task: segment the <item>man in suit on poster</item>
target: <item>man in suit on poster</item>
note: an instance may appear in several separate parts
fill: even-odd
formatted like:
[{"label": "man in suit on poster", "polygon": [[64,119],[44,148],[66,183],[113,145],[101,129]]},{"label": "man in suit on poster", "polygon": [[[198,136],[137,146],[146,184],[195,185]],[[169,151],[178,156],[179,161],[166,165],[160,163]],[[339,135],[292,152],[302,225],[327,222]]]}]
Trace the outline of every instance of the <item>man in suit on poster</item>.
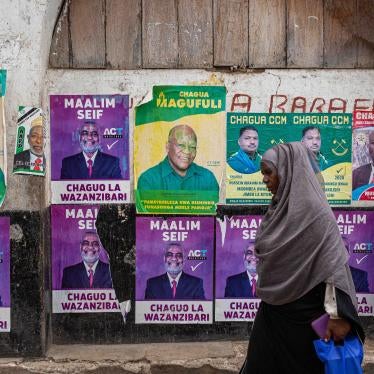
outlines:
[{"label": "man in suit on poster", "polygon": [[101,152],[99,138],[99,131],[95,122],[85,122],[79,132],[80,146],[83,152],[70,156],[66,157],[62,160],[61,179],[122,179],[119,161],[117,157]]},{"label": "man in suit on poster", "polygon": [[256,286],[258,278],[256,268],[258,261],[254,254],[254,243],[251,241],[244,251],[243,259],[244,263],[245,271],[228,277],[226,283],[224,298],[256,298]]},{"label": "man in suit on poster", "polygon": [[184,259],[184,251],[182,246],[178,243],[171,243],[166,246],[164,257],[164,264],[166,273],[149,279],[148,278],[145,293],[145,299],[164,300],[183,299],[196,300],[204,300],[205,298],[203,283],[202,279],[188,274],[183,271]]},{"label": "man in suit on poster", "polygon": [[82,259],[82,261],[74,265],[66,267],[63,270],[61,289],[80,289],[103,288],[113,288],[109,264],[103,262],[99,259],[101,248],[100,240],[96,232],[92,231],[88,231],[84,233],[80,246],[80,252]]},{"label": "man in suit on poster", "polygon": [[374,131],[370,131],[368,139],[369,139],[368,149],[371,160],[368,164],[365,164],[353,170],[352,179],[352,189],[354,190],[362,186],[370,184],[374,184]]}]

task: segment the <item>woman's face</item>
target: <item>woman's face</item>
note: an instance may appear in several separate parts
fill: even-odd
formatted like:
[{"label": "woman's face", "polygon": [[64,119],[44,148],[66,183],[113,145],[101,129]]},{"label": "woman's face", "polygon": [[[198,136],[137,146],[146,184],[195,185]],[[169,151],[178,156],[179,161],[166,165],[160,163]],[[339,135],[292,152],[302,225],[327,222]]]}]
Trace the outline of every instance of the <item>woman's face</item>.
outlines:
[{"label": "woman's face", "polygon": [[263,175],[263,182],[266,186],[269,191],[274,195],[275,195],[278,189],[279,185],[279,181],[278,174],[276,168],[270,163],[265,162],[267,161],[262,161],[261,164],[261,172]]}]

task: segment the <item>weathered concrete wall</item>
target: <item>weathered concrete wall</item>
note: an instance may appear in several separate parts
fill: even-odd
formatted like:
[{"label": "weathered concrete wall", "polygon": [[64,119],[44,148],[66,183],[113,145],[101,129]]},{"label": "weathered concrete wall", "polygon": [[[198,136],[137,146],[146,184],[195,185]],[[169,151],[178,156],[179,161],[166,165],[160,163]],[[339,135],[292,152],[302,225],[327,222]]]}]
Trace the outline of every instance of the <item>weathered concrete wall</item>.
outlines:
[{"label": "weathered concrete wall", "polygon": [[5,116],[7,128],[8,174],[8,189],[3,209],[38,210],[46,203],[43,198],[44,178],[18,175],[12,175],[13,157],[14,151],[18,105],[27,105],[41,107],[41,96],[44,86],[44,79],[48,62],[50,42],[54,26],[59,10],[61,0],[0,0],[0,7],[1,16],[0,27],[0,67],[7,69],[8,73],[5,103]]},{"label": "weathered concrete wall", "polygon": [[[297,112],[321,111],[326,112],[351,112],[355,109],[372,109],[374,105],[374,97],[372,89],[374,70],[275,70],[253,71],[235,73],[225,72],[212,72],[201,70],[145,70],[123,71],[95,70],[49,70],[46,75],[45,88],[43,92],[43,108],[48,109],[50,94],[110,94],[121,93],[130,95],[132,109],[130,113],[130,125],[134,118],[134,107],[143,100],[149,99],[153,85],[194,84],[224,84],[227,89],[227,111],[274,112],[290,111]],[[356,202],[355,206],[363,205],[362,202]],[[50,194],[49,189],[46,198],[50,200]],[[130,148],[130,158],[132,158],[132,148]],[[132,133],[132,125],[129,132]],[[223,194],[220,201],[223,202]]]},{"label": "weathered concrete wall", "polygon": [[[122,71],[86,70],[47,70],[49,47],[53,28],[62,0],[0,0],[0,9],[7,15],[0,23],[0,66],[8,70],[8,85],[5,110],[7,126],[8,170],[12,167],[18,105],[42,106],[48,115],[48,95],[53,94],[67,94],[122,93],[131,95],[132,108],[150,92],[153,85],[162,84],[224,84],[228,89],[227,110],[258,112],[297,111],[324,111],[351,112],[355,108],[368,109],[373,107],[374,70],[273,70],[240,72],[192,70],[144,70]],[[50,195],[49,182],[50,174],[48,170],[45,178],[8,174],[8,192],[2,213],[11,216],[12,260],[12,333],[1,335],[0,344],[2,354],[33,355],[42,354],[49,334],[50,319],[49,212]],[[124,328],[120,315],[102,316],[63,315],[54,317],[54,338],[58,343],[85,342],[114,342],[174,340],[178,338],[182,340],[225,338],[229,336],[243,338],[247,335],[245,324],[217,324],[202,330],[199,326],[173,327],[163,328],[134,325],[130,315],[128,325]],[[112,243],[119,256],[130,256],[129,262],[130,274],[124,281],[134,282],[134,271],[131,259],[134,255],[134,233],[126,238],[127,246],[122,247],[120,237],[116,236]],[[46,155],[48,160],[51,152],[48,133]],[[110,230],[117,231],[118,227],[114,224]],[[106,233],[110,237],[112,232],[108,229]]]},{"label": "weathered concrete wall", "polygon": [[18,106],[22,105],[41,106],[41,100],[48,61],[50,41],[61,0],[0,0],[0,67],[7,70],[7,90],[5,100],[5,118],[7,127],[8,189],[4,205],[1,211],[2,215],[11,216],[11,333],[0,333],[0,354],[7,356],[38,356],[44,353],[49,332],[50,320],[49,308],[50,302],[49,275],[49,210],[45,210],[45,179],[39,177],[12,175],[12,170]]},{"label": "weathered concrete wall", "polygon": [[[8,69],[8,85],[5,110],[7,126],[8,170],[12,169],[17,113],[18,105],[36,105],[48,109],[48,93],[129,93],[135,106],[156,84],[171,84],[218,83],[225,84],[228,90],[227,110],[246,110],[257,112],[301,110],[305,102],[305,111],[318,110],[326,111],[338,109],[351,112],[355,106],[363,108],[373,108],[372,83],[374,79],[374,70],[270,70],[241,73],[208,72],[203,70],[145,70],[123,71],[78,70],[72,71],[51,70],[46,73],[50,43],[55,22],[60,10],[62,0],[0,0],[1,9],[6,9],[6,16],[0,23],[0,67]],[[49,174],[44,178],[8,174],[9,189],[5,202],[4,209],[19,209],[34,210],[47,205],[49,201],[49,192],[44,195],[43,191],[44,185],[48,185]],[[46,200],[40,199],[42,194]],[[47,157],[49,153],[47,145]]]}]

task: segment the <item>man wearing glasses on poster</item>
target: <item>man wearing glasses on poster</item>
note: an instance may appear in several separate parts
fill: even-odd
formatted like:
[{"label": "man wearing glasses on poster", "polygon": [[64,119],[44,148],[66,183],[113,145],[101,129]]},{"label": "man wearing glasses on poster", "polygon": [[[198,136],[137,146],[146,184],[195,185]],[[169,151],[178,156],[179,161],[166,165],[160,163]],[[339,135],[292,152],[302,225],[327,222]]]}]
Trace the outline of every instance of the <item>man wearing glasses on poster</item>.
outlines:
[{"label": "man wearing glasses on poster", "polygon": [[243,262],[245,271],[228,277],[226,280],[225,293],[224,298],[256,298],[256,288],[258,277],[256,267],[257,269],[258,260],[255,255],[254,248],[254,243],[250,242],[244,251],[243,256]]},{"label": "man wearing glasses on poster", "polygon": [[85,122],[79,130],[79,141],[82,152],[71,156],[66,157],[62,160],[61,179],[122,179],[119,161],[117,157],[101,152],[100,140],[100,136],[98,128],[95,122]]},{"label": "man wearing glasses on poster", "polygon": [[164,266],[166,272],[158,276],[148,279],[145,292],[145,299],[164,300],[177,300],[186,299],[195,300],[197,299],[204,300],[205,296],[203,283],[203,279],[189,274],[183,271],[184,263],[184,249],[180,243],[170,243],[166,246],[163,258]]},{"label": "man wearing glasses on poster", "polygon": [[64,268],[62,280],[61,289],[80,289],[103,288],[112,288],[112,281],[110,271],[109,264],[103,262],[99,259],[101,250],[101,246],[99,238],[96,232],[92,231],[84,232],[80,246],[80,253],[82,261],[74,265]]}]

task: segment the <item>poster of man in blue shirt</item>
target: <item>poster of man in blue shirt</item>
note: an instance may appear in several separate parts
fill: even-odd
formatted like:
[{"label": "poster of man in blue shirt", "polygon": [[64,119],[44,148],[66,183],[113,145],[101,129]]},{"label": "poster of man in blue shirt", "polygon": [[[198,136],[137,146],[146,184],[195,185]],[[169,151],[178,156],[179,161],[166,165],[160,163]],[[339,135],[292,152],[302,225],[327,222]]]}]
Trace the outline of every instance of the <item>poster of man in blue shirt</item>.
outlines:
[{"label": "poster of man in blue shirt", "polygon": [[319,165],[320,171],[324,170],[330,166],[330,163],[322,153],[321,150],[321,136],[319,128],[315,126],[308,126],[302,129],[302,137],[301,142],[316,155],[316,158]]}]

